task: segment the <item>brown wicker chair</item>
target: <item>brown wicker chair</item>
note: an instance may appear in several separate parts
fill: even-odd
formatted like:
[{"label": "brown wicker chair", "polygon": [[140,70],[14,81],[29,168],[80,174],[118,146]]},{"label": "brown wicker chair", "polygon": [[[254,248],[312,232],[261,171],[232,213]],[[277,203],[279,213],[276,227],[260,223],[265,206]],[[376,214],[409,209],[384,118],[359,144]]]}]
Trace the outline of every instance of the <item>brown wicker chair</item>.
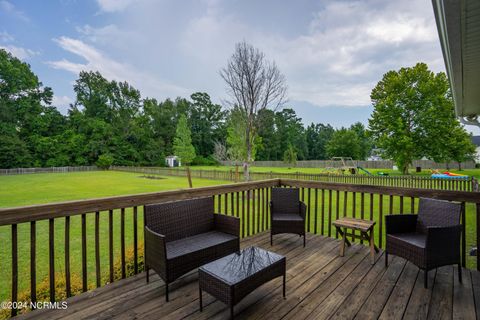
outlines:
[{"label": "brown wicker chair", "polygon": [[165,282],[166,300],[168,303],[169,297],[168,285],[179,277],[204,264],[240,250],[240,222],[238,218],[218,214],[214,214],[214,203],[212,197],[203,198],[165,203],[145,206],[145,266],[147,283],[149,279],[149,269],[152,268]]},{"label": "brown wicker chair", "polygon": [[463,209],[463,205],[459,203],[430,199],[420,198],[418,214],[387,215],[385,220],[386,224],[386,238],[385,265],[388,266],[388,254],[393,254],[404,258],[412,262],[424,271],[424,287],[427,288],[428,271],[441,266],[454,264],[458,264],[458,273],[459,281],[462,282],[462,273],[460,261],[460,247],[461,233],[463,229],[460,223],[460,219]]},{"label": "brown wicker chair", "polygon": [[273,245],[273,235],[284,233],[294,233],[303,236],[303,246],[305,247],[306,243],[305,230],[305,225],[306,205],[301,201],[299,201],[299,189],[293,188],[272,188],[272,200],[270,201],[271,219],[271,245]]}]

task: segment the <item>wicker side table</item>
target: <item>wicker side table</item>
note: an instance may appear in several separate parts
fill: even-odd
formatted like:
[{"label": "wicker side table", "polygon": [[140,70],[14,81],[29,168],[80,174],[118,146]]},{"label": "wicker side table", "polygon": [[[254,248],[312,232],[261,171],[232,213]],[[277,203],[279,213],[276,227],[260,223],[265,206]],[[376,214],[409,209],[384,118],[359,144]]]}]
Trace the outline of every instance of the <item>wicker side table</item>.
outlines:
[{"label": "wicker side table", "polygon": [[250,247],[229,255],[205,265],[199,268],[199,295],[200,311],[203,311],[202,292],[205,291],[229,306],[231,318],[234,318],[234,306],[242,299],[261,285],[277,277],[283,276],[283,296],[285,299],[286,290],[285,286],[286,282],[286,258],[275,253],[256,247]]}]

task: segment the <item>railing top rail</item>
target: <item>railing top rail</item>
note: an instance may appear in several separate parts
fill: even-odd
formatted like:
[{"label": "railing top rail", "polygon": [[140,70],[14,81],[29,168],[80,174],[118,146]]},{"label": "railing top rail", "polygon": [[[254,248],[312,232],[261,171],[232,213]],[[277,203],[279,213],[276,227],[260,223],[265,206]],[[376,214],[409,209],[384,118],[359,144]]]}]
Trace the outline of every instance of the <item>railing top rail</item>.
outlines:
[{"label": "railing top rail", "polygon": [[321,182],[305,180],[280,179],[280,184],[286,186],[322,189],[355,192],[359,192],[376,194],[411,197],[422,197],[439,199],[443,200],[465,202],[480,203],[480,193],[468,191],[453,191],[447,190],[427,189],[404,187],[398,187],[382,186],[358,184],[333,183],[327,182]]},{"label": "railing top rail", "polygon": [[9,208],[0,209],[0,226],[46,219],[76,215],[85,213],[131,207],[164,202],[210,196],[227,193],[245,191],[260,188],[279,186],[280,179],[265,180],[213,186],[149,193],[84,200],[73,201]]}]

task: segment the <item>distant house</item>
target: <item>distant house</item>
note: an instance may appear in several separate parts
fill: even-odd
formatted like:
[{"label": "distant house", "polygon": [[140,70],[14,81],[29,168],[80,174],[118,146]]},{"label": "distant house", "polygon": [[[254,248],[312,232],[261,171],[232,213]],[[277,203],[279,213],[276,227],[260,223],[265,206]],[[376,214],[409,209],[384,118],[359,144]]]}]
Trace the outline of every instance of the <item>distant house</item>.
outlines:
[{"label": "distant house", "polygon": [[476,149],[476,157],[475,157],[477,162],[480,161],[480,136],[472,136],[472,141],[474,145],[475,143]]},{"label": "distant house", "polygon": [[174,156],[168,156],[165,158],[165,162],[168,167],[179,167],[181,166],[181,162],[179,158],[180,157]]},{"label": "distant house", "polygon": [[366,159],[369,161],[380,161],[384,160],[381,156],[381,154],[383,150],[378,148],[372,148],[370,156]]}]

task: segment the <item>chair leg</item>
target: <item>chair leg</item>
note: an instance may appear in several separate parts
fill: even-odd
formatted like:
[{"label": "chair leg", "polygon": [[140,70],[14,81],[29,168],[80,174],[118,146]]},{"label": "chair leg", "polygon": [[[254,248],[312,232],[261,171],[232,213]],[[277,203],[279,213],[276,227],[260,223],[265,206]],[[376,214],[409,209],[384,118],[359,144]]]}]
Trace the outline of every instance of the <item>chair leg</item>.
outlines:
[{"label": "chair leg", "polygon": [[385,251],[385,266],[387,269],[388,265],[388,253],[389,252]]},{"label": "chair leg", "polygon": [[146,282],[149,283],[149,267],[147,266],[145,266],[146,276]]},{"label": "chair leg", "polygon": [[270,243],[272,247],[273,245],[273,235],[271,232],[270,237]]},{"label": "chair leg", "polygon": [[166,302],[169,302],[169,289],[167,281],[165,284],[165,292]]},{"label": "chair leg", "polygon": [[427,289],[428,287],[428,270],[425,269],[424,272],[424,288]]},{"label": "chair leg", "polygon": [[462,267],[460,262],[458,265],[458,274],[459,282],[462,283]]},{"label": "chair leg", "polygon": [[303,234],[303,246],[305,249],[306,243],[306,234]]}]

